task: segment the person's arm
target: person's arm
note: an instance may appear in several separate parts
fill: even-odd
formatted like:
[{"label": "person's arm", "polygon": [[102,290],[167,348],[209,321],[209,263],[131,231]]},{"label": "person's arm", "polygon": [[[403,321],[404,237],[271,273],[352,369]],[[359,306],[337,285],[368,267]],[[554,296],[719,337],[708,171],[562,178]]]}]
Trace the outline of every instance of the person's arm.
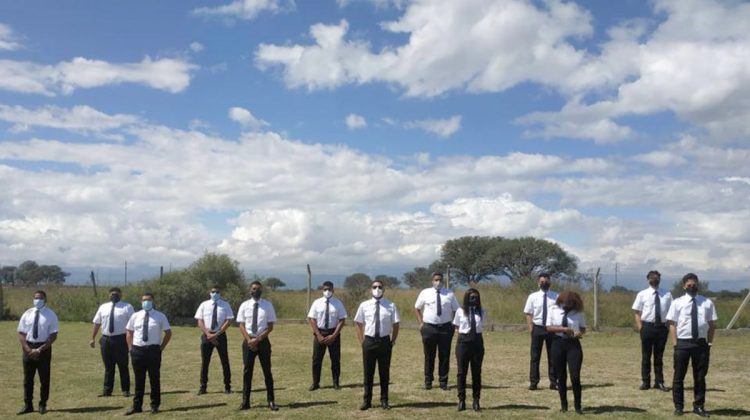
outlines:
[{"label": "person's arm", "polygon": [[256,337],[257,341],[258,342],[262,341],[268,337],[273,330],[274,326],[274,322],[269,322],[268,321],[266,330],[265,330],[260,334]]},{"label": "person's arm", "polygon": [[422,314],[420,309],[416,309],[415,307],[415,314],[420,330],[423,326],[423,319]]},{"label": "person's arm", "polygon": [[341,318],[338,322],[334,332],[330,337],[333,337],[329,340],[332,341],[336,339],[339,335],[345,324],[346,319],[345,318]]},{"label": "person's arm", "polygon": [[715,331],[715,322],[711,320],[710,320],[708,321],[707,321],[709,328],[708,327],[707,337],[707,341],[710,346],[713,342]]},{"label": "person's arm", "polygon": [[126,341],[128,348],[129,351],[131,351],[133,346],[133,334],[134,334],[132,330],[127,330],[126,335]]},{"label": "person's arm", "polygon": [[392,346],[396,344],[396,342],[399,332],[399,323],[397,322],[392,325],[392,329],[391,344]]},{"label": "person's arm", "polygon": [[24,353],[29,354],[30,354],[32,349],[31,348],[28,344],[27,340],[26,339],[26,333],[20,332],[18,334],[18,338]]},{"label": "person's arm", "polygon": [[101,324],[94,323],[93,325],[93,329],[91,339],[89,344],[91,348],[95,348],[95,340],[99,330],[100,330]]},{"label": "person's arm", "polygon": [[225,333],[231,324],[232,319],[226,318],[216,335],[219,335]]},{"label": "person's arm", "polygon": [[317,325],[317,320],[313,318],[308,318],[308,322],[312,330],[314,335],[319,343],[321,343],[324,341],[325,337],[323,337]]},{"label": "person's arm", "polygon": [[677,346],[677,338],[676,325],[674,321],[668,321],[669,327],[669,333],[671,341],[673,346]]},{"label": "person's arm", "polygon": [[172,332],[171,329],[168,329],[164,331],[164,336],[161,345],[161,350],[163,351],[166,347],[170,341],[172,336]]},{"label": "person's arm", "polygon": [[567,335],[568,335],[572,334],[573,330],[569,327],[557,326],[547,326],[546,329],[548,332],[555,333],[563,333]]},{"label": "person's arm", "polygon": [[355,322],[357,334],[358,342],[359,340],[360,345],[362,345],[364,340],[364,324],[363,324],[359,322]]},{"label": "person's arm", "polygon": [[526,316],[528,331],[531,333],[533,330],[533,318],[532,314],[528,314],[527,312]]},{"label": "person's arm", "polygon": [[249,344],[251,340],[251,338],[248,332],[247,331],[245,324],[245,322],[240,322],[238,326],[239,326],[240,331],[244,338],[245,342]]},{"label": "person's arm", "polygon": [[635,310],[634,313],[635,323],[636,331],[639,332],[641,331],[642,327],[641,315],[641,311]]}]

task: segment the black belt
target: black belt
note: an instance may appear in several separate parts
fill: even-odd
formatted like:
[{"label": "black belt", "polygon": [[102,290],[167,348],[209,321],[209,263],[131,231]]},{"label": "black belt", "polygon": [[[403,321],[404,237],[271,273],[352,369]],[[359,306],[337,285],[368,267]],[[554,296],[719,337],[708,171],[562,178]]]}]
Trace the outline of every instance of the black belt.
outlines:
[{"label": "black belt", "polygon": [[661,323],[649,322],[641,321],[642,325],[660,327],[665,327],[666,325],[665,323]]},{"label": "black belt", "polygon": [[481,332],[477,332],[475,333],[459,333],[459,336],[465,336],[463,337],[474,336],[481,336],[482,334]]},{"label": "black belt", "polygon": [[450,321],[445,323],[440,324],[436,324],[430,323],[425,322],[426,325],[429,325],[440,328],[443,327],[448,326],[446,325],[451,325],[451,323]]},{"label": "black belt", "polygon": [[109,339],[117,338],[126,336],[125,335],[123,332],[123,334],[113,335],[102,335],[102,338]]},{"label": "black belt", "polygon": [[369,336],[365,336],[365,338],[368,338],[373,340],[380,341],[387,339],[390,340],[390,336],[388,335],[384,336],[377,337]]},{"label": "black belt", "polygon": [[334,328],[328,329],[322,329],[320,327],[318,331],[321,333],[324,333],[329,334],[335,332],[335,330]]},{"label": "black belt", "polygon": [[35,349],[40,347],[44,345],[47,342],[31,342],[27,341],[28,346]]},{"label": "black belt", "polygon": [[688,343],[699,344],[707,344],[707,340],[705,338],[689,339],[684,339],[678,338],[678,342]]},{"label": "black belt", "polygon": [[153,344],[155,345],[151,345],[141,346],[133,345],[133,349],[148,349],[159,348],[162,346],[159,344]]}]

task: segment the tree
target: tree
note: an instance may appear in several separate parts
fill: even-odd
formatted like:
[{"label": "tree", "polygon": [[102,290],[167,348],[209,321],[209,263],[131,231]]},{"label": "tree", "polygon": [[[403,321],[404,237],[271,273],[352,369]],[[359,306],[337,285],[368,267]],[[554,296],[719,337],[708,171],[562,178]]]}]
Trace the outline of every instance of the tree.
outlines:
[{"label": "tree", "polygon": [[70,273],[64,272],[59,266],[55,265],[42,265],[38,267],[39,273],[39,283],[54,284],[62,284],[65,282],[65,278],[70,275]]},{"label": "tree", "polygon": [[10,284],[14,284],[15,274],[17,267],[13,266],[4,266],[0,268],[0,283]]},{"label": "tree", "polygon": [[507,276],[513,283],[526,279],[535,279],[539,274],[548,273],[553,280],[575,281],[577,265],[576,259],[557,244],[546,240],[529,237],[523,237],[514,239],[505,239],[496,242],[496,246],[491,250],[492,258],[499,269],[497,273]]},{"label": "tree", "polygon": [[271,290],[275,291],[277,289],[286,287],[286,284],[281,279],[274,277],[268,277],[262,282],[264,286]]},{"label": "tree", "polygon": [[396,277],[392,276],[388,276],[383,274],[378,274],[380,275],[376,275],[374,280],[381,281],[386,288],[394,288],[398,287],[401,283]]},{"label": "tree", "polygon": [[404,273],[403,278],[404,283],[408,285],[409,287],[422,289],[431,286],[431,274],[435,272],[439,272],[445,275],[447,270],[447,264],[446,264],[440,260],[436,260],[427,267],[415,267],[411,272]]},{"label": "tree", "polygon": [[354,273],[346,278],[344,282],[344,287],[347,291],[348,298],[346,302],[347,304],[347,311],[350,313],[354,313],[359,303],[368,297],[371,284],[371,279],[367,274],[361,273]]},{"label": "tree", "polygon": [[40,283],[41,275],[39,269],[39,265],[35,261],[31,260],[27,260],[20,264],[16,272],[16,281],[22,285],[31,286]]},{"label": "tree", "polygon": [[494,275],[498,274],[500,261],[496,260],[491,250],[504,240],[502,237],[491,237],[465,236],[460,238],[447,241],[442,248],[442,261],[451,266],[453,279],[457,284],[468,284],[473,285]]}]

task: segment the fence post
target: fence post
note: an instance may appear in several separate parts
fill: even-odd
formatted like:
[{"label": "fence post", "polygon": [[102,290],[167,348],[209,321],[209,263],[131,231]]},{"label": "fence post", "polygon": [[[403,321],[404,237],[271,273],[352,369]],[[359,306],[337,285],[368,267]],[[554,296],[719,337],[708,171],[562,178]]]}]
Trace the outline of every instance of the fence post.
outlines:
[{"label": "fence post", "polygon": [[598,267],[595,275],[593,288],[594,292],[594,322],[593,320],[594,326],[594,331],[599,331],[599,288],[600,270]]},{"label": "fence post", "polygon": [[0,319],[3,319],[5,314],[4,309],[4,302],[3,283],[0,279]]},{"label": "fence post", "polygon": [[92,284],[94,295],[95,299],[98,299],[97,292],[96,282],[95,277],[93,269],[90,273],[90,277]]},{"label": "fence post", "polygon": [[311,304],[311,277],[312,277],[311,273],[311,269],[309,264],[307,264],[307,271],[308,275],[307,280],[307,305],[305,310],[309,309]]},{"label": "fence post", "polygon": [[742,311],[747,304],[750,299],[750,291],[749,291],[735,314],[728,325],[727,324],[726,330],[730,330],[739,317]]},{"label": "fence post", "polygon": [[445,287],[449,289],[451,288],[451,266],[449,263],[447,266],[446,278],[445,282],[446,281]]}]

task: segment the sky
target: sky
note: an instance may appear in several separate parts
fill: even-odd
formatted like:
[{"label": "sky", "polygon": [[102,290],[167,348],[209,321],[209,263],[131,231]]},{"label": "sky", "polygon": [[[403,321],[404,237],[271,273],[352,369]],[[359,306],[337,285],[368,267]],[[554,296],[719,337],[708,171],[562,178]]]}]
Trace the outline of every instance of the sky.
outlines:
[{"label": "sky", "polygon": [[78,276],[90,269],[117,273],[127,260],[131,280],[160,266],[185,267],[206,252],[227,253],[247,272],[301,279],[308,263],[316,273],[340,278],[354,272],[398,275],[437,259],[444,241],[466,235],[533,236],[554,241],[578,258],[581,270],[601,268],[606,284],[614,281],[615,266],[622,285],[645,286],[645,272],[657,268],[670,283],[693,271],[715,288],[740,289],[750,284],[750,30],[750,3],[730,0],[579,1],[543,0],[299,0],[0,2],[0,265],[16,265],[27,259],[60,266]]}]

